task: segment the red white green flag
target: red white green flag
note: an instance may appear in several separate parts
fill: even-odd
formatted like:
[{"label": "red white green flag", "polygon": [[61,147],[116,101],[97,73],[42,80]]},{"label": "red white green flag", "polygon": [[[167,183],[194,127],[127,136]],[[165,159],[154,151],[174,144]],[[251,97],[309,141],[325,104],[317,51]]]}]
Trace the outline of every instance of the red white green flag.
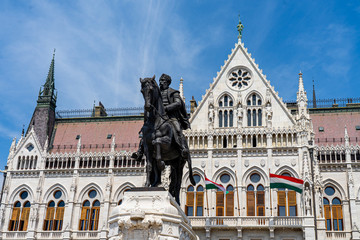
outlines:
[{"label": "red white green flag", "polygon": [[304,180],[303,182],[303,180],[292,177],[280,175],[271,174],[270,172],[270,188],[285,188],[293,190],[297,192],[302,193]]},{"label": "red white green flag", "polygon": [[216,183],[210,180],[206,177],[205,178],[206,189],[218,189],[224,192],[224,194],[228,193],[223,185]]}]

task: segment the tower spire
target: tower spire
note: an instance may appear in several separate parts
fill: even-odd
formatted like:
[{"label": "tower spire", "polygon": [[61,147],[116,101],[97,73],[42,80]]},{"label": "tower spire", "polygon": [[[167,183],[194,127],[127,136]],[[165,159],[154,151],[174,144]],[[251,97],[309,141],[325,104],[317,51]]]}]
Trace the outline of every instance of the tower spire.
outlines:
[{"label": "tower spire", "polygon": [[38,99],[38,105],[49,105],[54,108],[56,107],[56,100],[55,87],[54,70],[55,52],[56,50],[54,49],[52,60],[49,69],[45,84],[43,85],[43,89],[40,88]]},{"label": "tower spire", "polygon": [[180,80],[180,84],[179,88],[180,96],[183,100],[185,103],[185,100],[183,88],[183,79],[181,76]]},{"label": "tower spire", "polygon": [[312,80],[313,82],[313,108],[314,108],[318,107],[316,105],[316,97],[315,92],[314,79]]}]

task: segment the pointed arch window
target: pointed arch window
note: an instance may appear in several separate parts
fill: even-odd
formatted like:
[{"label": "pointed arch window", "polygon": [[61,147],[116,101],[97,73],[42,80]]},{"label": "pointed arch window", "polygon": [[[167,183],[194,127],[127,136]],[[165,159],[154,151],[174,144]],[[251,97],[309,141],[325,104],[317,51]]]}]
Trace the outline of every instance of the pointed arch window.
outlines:
[{"label": "pointed arch window", "polygon": [[223,191],[222,191],[218,189],[216,193],[216,216],[234,216],[234,190],[233,186],[229,183],[231,178],[229,174],[225,173],[221,175],[220,180],[223,185],[226,189],[227,193],[225,195]]},{"label": "pointed arch window", "polygon": [[79,230],[85,231],[86,230],[98,230],[98,226],[100,211],[100,202],[97,198],[98,194],[96,190],[92,189],[93,190],[89,190],[88,195],[87,193],[88,197],[85,201],[83,201],[79,223]]},{"label": "pointed arch window", "polygon": [[201,178],[200,175],[196,174],[194,176],[195,184],[196,182],[195,187],[191,185],[188,186],[187,191],[186,197],[185,214],[188,216],[203,216],[204,212],[204,188],[200,183]]},{"label": "pointed arch window", "polygon": [[263,184],[264,180],[258,173],[254,173],[250,175],[248,182],[246,197],[247,212],[247,216],[265,216],[265,190]]},{"label": "pointed arch window", "polygon": [[258,94],[254,93],[248,97],[247,104],[248,112],[247,116],[248,126],[262,126],[262,102],[261,98]]},{"label": "pointed arch window", "polygon": [[9,223],[8,230],[11,231],[27,231],[30,209],[31,206],[28,192],[26,190],[21,192],[20,193],[17,197],[19,199],[14,203],[11,216]]},{"label": "pointed arch window", "polygon": [[219,109],[218,113],[219,127],[233,127],[233,99],[229,95],[225,94],[220,99],[218,103],[220,109]]},{"label": "pointed arch window", "polygon": [[343,218],[342,203],[340,199],[340,193],[334,188],[330,186],[326,186],[324,193],[324,197],[323,200],[325,217],[326,229],[328,231],[343,231],[344,229]]},{"label": "pointed arch window", "polygon": [[[297,205],[296,192],[292,190],[286,190],[283,188],[278,188],[277,194],[278,200],[277,198],[278,204],[278,216],[297,216]],[[288,173],[283,173],[282,176],[286,176],[290,177],[292,176]]]},{"label": "pointed arch window", "polygon": [[61,190],[55,190],[51,196],[47,205],[43,228],[44,231],[60,231],[62,230],[64,214],[65,208],[64,195]]}]

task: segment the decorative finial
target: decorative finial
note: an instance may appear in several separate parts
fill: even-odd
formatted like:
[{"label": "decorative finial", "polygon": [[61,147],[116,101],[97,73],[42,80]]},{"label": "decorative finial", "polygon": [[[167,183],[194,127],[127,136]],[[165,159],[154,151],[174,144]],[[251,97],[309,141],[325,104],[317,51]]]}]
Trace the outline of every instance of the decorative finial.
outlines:
[{"label": "decorative finial", "polygon": [[237,29],[239,33],[238,38],[239,39],[243,38],[242,37],[242,31],[244,27],[242,23],[241,24],[240,15],[239,13],[239,24],[237,25]]},{"label": "decorative finial", "polygon": [[56,48],[54,48],[53,54],[53,58],[54,58],[56,50]]}]

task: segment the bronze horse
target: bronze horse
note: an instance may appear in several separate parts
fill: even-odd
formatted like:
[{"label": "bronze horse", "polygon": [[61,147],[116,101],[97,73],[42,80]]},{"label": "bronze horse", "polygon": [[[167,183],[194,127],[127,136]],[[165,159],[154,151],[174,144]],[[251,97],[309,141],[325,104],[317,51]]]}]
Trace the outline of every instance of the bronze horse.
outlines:
[{"label": "bronze horse", "polygon": [[[160,88],[156,82],[155,77],[140,79],[141,85],[141,91],[145,100],[144,111],[144,124],[141,130],[143,137],[142,137],[144,152],[146,159],[146,187],[157,187],[161,182],[161,173],[167,164],[171,167],[169,192],[175,199],[178,204],[180,204],[179,196],[184,167],[186,160],[182,156],[179,147],[176,143],[174,137],[174,129],[165,111],[161,96]],[[191,160],[189,156],[187,159],[189,170],[189,175],[190,181],[194,186],[195,184],[192,171]]]}]

